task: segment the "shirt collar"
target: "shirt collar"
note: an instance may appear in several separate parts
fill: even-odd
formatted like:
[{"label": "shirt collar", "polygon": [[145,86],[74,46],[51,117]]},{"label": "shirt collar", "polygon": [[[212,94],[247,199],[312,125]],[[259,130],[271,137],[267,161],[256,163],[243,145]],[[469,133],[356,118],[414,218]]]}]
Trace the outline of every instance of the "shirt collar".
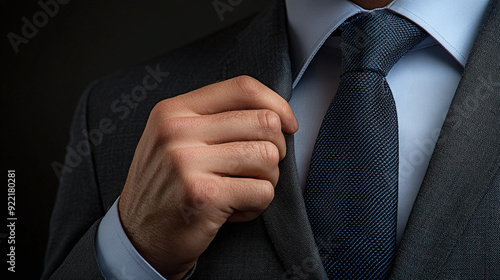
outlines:
[{"label": "shirt collar", "polygon": [[[395,0],[390,4],[383,8],[404,16],[420,26],[454,57],[460,65],[465,66],[486,10],[489,0],[477,0],[473,1],[467,0]],[[350,17],[358,13],[368,11],[347,0],[286,0],[286,7],[287,11],[294,84],[294,88],[311,61],[326,40],[337,27]]]}]

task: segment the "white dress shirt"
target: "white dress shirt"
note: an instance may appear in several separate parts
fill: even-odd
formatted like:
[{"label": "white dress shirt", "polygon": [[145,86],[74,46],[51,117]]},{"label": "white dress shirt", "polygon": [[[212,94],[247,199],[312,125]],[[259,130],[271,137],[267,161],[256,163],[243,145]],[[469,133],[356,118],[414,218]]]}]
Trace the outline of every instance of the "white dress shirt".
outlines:
[{"label": "white dress shirt", "polygon": [[[395,0],[382,10],[399,14],[409,19],[424,29],[430,36],[399,61],[388,74],[387,80],[395,98],[399,125],[399,145],[400,149],[398,221],[398,243],[401,238],[410,212],[424,176],[440,130],[453,97],[485,12],[489,0],[477,0],[473,1],[461,0]],[[340,59],[339,38],[329,36],[346,19],[360,12],[371,12],[363,9],[347,0],[286,0],[293,76],[293,89],[290,104],[299,122],[299,129],[295,136],[295,151],[301,187],[304,188],[314,144],[324,115],[337,89],[340,76]],[[96,243],[98,261],[104,276],[108,279],[164,279],[136,251],[126,236],[120,223],[116,201],[99,225]]]},{"label": "white dress shirt", "polygon": [[387,76],[387,80],[395,99],[399,129],[399,176],[397,242],[401,240],[409,215],[423,179],[432,153],[448,110],[459,82],[489,0],[469,1],[443,0],[439,1],[423,0],[395,0],[385,8],[368,11],[347,0],[316,0],[312,1],[294,0],[286,0],[288,15],[294,89],[290,103],[299,122],[299,130],[295,135],[295,148],[298,172],[302,187],[304,188],[314,145],[322,120],[336,92],[340,77],[340,38],[330,36],[333,31],[348,18],[358,13],[380,11],[397,13],[409,19],[424,29],[430,36],[396,63]]}]

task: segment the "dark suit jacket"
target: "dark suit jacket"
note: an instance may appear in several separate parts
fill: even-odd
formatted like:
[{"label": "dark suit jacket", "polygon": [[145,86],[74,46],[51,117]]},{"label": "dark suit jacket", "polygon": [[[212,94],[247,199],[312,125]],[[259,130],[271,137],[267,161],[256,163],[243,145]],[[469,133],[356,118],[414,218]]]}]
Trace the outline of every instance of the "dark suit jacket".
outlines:
[{"label": "dark suit jacket", "polygon": [[[80,159],[70,152],[66,163],[68,167],[63,175],[52,219],[44,278],[67,279],[97,279],[102,277],[96,260],[94,241],[99,221],[122,190],[135,149],[153,106],[161,100],[196,89],[211,83],[244,74],[255,77],[285,98],[290,99],[292,82],[284,1],[274,1],[266,10],[252,18],[244,20],[223,31],[148,63],[153,69],[157,68],[170,73],[155,89],[148,91],[147,98],[130,109],[128,116],[116,107],[123,93],[129,94],[135,86],[140,85],[146,73],[144,65],[105,78],[89,87],[80,100],[72,125],[70,147],[76,151],[79,143],[87,139],[82,130],[98,129],[102,120],[110,120],[114,128],[112,132],[103,133],[102,142],[95,133],[90,155],[81,155]],[[391,273],[391,279],[500,279],[500,34],[500,1],[493,0],[486,19],[470,57],[435,149],[426,175],[413,209]],[[288,155],[280,164],[281,173],[274,200],[266,211],[254,221],[224,225],[213,242],[199,260],[192,279],[326,279],[307,218],[296,171],[293,147],[293,136],[287,136]]]}]

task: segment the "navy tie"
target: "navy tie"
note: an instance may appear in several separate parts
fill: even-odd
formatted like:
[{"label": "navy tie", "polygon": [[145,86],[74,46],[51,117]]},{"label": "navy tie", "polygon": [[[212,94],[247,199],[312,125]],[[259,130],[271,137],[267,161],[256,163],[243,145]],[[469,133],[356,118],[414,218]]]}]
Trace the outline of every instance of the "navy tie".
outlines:
[{"label": "navy tie", "polygon": [[425,32],[415,25],[395,14],[383,12],[356,14],[341,25],[342,72],[338,91],[325,116],[317,138],[312,157],[304,195],[307,212],[309,219],[323,264],[330,279],[383,279],[388,276],[395,254],[397,219],[398,171],[398,125],[395,103],[385,77],[395,63],[407,52],[423,40],[426,36]]}]

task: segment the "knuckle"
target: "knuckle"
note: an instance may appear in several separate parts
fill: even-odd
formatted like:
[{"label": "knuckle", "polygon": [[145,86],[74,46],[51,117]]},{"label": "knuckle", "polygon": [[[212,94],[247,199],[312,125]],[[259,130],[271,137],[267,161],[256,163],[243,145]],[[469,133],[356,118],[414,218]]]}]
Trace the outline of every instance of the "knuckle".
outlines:
[{"label": "knuckle", "polygon": [[189,162],[191,161],[191,156],[187,149],[181,148],[172,148],[167,150],[168,157],[170,160],[171,165],[174,169],[176,173],[181,174],[183,170],[189,166]]},{"label": "knuckle", "polygon": [[271,182],[273,186],[276,186],[279,179],[280,173],[278,166],[277,166],[272,170],[271,175]]},{"label": "knuckle", "polygon": [[278,148],[272,143],[270,142],[262,142],[257,145],[257,149],[259,154],[264,160],[267,163],[272,166],[277,165],[279,161],[280,157]]},{"label": "knuckle", "polygon": [[168,119],[162,122],[158,127],[159,132],[163,135],[167,135],[168,136],[172,135],[176,135],[184,131],[189,126],[189,122],[187,119],[181,118],[171,118],[173,119]]},{"label": "knuckle", "polygon": [[258,117],[260,127],[264,129],[273,133],[277,133],[281,131],[281,121],[278,115],[274,112],[270,110],[260,110],[259,109],[257,119]]},{"label": "knuckle", "polygon": [[261,181],[259,188],[258,197],[259,195],[258,200],[262,206],[262,208],[266,208],[270,204],[274,197],[274,186],[268,181]]},{"label": "knuckle", "polygon": [[163,118],[172,111],[173,105],[171,104],[176,102],[172,99],[166,99],[159,102],[155,105],[151,111],[150,116],[151,117],[156,119],[160,118],[159,119]]},{"label": "knuckle", "polygon": [[156,140],[161,144],[166,144],[170,145],[177,141],[181,141],[182,135],[186,134],[186,132],[190,125],[190,120],[183,118],[175,118],[171,119],[167,119],[159,122],[157,125],[153,126],[155,133]]},{"label": "knuckle", "polygon": [[153,107],[150,113],[150,118],[156,119],[157,118],[161,116],[165,111],[165,102],[167,101],[160,101]]},{"label": "knuckle", "polygon": [[216,190],[217,192],[217,188],[213,182],[207,179],[198,178],[194,178],[186,181],[184,186],[186,203],[193,206],[198,209],[201,209],[205,207],[214,203],[217,197]]},{"label": "knuckle", "polygon": [[235,78],[232,79],[235,84],[239,89],[241,93],[248,94],[254,94],[258,93],[258,91],[260,84],[257,80],[249,76],[243,75],[244,76],[239,76]]}]

